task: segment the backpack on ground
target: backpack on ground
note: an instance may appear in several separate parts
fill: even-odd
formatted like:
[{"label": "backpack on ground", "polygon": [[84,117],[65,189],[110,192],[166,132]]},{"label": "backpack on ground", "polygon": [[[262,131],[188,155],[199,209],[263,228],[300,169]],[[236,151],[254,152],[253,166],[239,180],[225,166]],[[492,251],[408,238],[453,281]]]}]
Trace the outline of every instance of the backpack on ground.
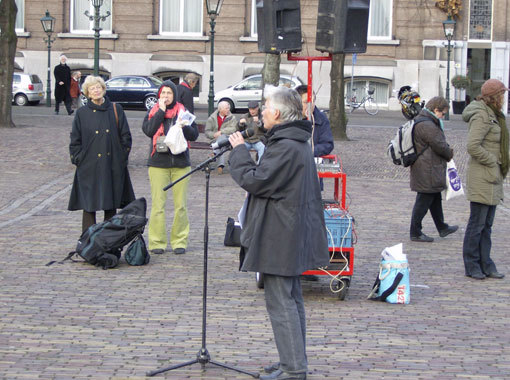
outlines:
[{"label": "backpack on ground", "polygon": [[145,241],[141,234],[135,238],[129,245],[126,250],[124,254],[125,261],[130,265],[135,266],[139,266],[148,264],[150,260],[150,256],[146,246]]},{"label": "backpack on ground", "polygon": [[416,124],[427,119],[423,118],[416,118],[408,121],[399,127],[395,137],[390,142],[387,149],[387,153],[395,165],[402,165],[405,167],[411,166],[428,147],[428,146],[418,153],[415,145],[414,136],[414,128]]}]

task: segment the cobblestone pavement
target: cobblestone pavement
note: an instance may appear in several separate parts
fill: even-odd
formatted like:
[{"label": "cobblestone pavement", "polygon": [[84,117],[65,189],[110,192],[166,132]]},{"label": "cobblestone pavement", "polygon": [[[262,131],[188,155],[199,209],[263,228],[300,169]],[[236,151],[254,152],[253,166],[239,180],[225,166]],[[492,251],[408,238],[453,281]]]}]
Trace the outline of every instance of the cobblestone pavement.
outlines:
[{"label": "cobblestone pavement", "polygon": [[[148,266],[131,268],[123,260],[116,269],[104,271],[81,262],[45,267],[48,261],[61,259],[75,247],[81,224],[81,213],[66,211],[74,170],[67,157],[71,117],[50,115],[42,106],[28,115],[17,112],[14,119],[19,128],[0,130],[0,379],[143,379],[148,371],[194,359],[201,346],[205,176],[201,171],[191,176],[189,196],[191,231],[188,253],[179,257],[169,253],[152,257]],[[407,234],[414,195],[409,189],[407,170],[392,165],[385,155],[385,146],[403,117],[395,113],[383,113],[370,119],[360,114],[351,114],[348,132],[351,141],[336,142],[335,153],[339,154],[347,174],[348,207],[356,222],[354,273],[346,301],[339,301],[329,288],[329,278],[303,283],[308,325],[309,379],[510,379],[510,274],[503,280],[474,281],[464,276],[461,249],[470,206],[464,197],[443,203],[447,223],[461,225],[458,233],[439,239],[429,215],[424,219],[424,232],[437,239],[431,244],[411,243]],[[212,174],[210,190],[207,326],[207,347],[213,360],[256,372],[278,358],[265,308],[263,291],[256,288],[254,274],[238,272],[237,249],[222,246],[226,219],[236,215],[244,197],[229,175]],[[382,249],[403,241],[411,269],[411,303],[406,306],[366,301],[376,275]],[[145,161],[150,141],[142,134],[140,116],[129,117],[134,140],[129,169],[137,197],[145,196],[150,204],[150,189]],[[509,206],[499,206],[493,231],[492,256],[501,272],[510,272]],[[215,366],[196,364],[158,375],[170,379],[242,379],[250,377]],[[456,151],[455,160],[462,175],[466,166],[465,144],[467,127],[456,116],[446,123],[446,135]],[[195,149],[192,153],[193,166],[205,160],[209,152]],[[326,180],[325,196],[332,194],[332,184]],[[172,215],[172,202],[168,202],[168,213]],[[504,191],[509,196],[508,180]]]}]

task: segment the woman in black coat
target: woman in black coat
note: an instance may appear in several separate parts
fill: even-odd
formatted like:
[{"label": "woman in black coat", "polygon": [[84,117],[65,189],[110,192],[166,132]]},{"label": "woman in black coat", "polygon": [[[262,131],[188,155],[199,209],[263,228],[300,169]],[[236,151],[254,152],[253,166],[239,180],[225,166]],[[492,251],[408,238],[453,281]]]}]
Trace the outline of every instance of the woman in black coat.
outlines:
[{"label": "woman in black coat", "polygon": [[122,208],[135,199],[127,167],[132,141],[130,130],[122,107],[105,98],[106,85],[101,77],[88,76],[83,85],[83,92],[88,99],[87,105],[77,110],[73,123],[71,134],[70,150],[71,162],[76,165],[76,171],[68,208],[70,210],[83,210],[82,231],[96,223],[96,211],[104,210],[106,220],[115,215],[117,208]]}]

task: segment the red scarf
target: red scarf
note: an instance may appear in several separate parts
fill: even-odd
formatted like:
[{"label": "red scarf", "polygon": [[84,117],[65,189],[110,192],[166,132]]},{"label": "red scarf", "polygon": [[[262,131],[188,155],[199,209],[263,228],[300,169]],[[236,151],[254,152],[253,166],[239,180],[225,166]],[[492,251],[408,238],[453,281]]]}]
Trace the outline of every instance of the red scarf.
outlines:
[{"label": "red scarf", "polygon": [[[180,103],[176,102],[173,108],[166,110],[164,118],[167,119],[171,119],[177,116],[181,110],[185,111],[184,106]],[[152,157],[156,151],[156,144],[158,137],[165,135],[164,128],[164,123],[162,123],[158,129],[152,139],[153,145],[153,149],[151,155]],[[159,109],[159,102],[153,106],[149,113],[149,121]]]},{"label": "red scarf", "polygon": [[191,90],[191,88],[188,84],[188,83],[185,82],[181,82],[181,86],[182,85],[186,87]]}]

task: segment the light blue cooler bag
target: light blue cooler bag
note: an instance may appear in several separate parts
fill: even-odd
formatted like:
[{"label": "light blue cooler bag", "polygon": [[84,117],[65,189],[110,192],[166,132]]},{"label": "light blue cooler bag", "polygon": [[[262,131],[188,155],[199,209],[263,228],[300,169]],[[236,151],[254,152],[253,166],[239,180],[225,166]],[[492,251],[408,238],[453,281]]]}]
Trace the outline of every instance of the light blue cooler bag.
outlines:
[{"label": "light blue cooler bag", "polygon": [[[374,300],[385,301],[389,303],[400,304],[409,304],[410,300],[409,272],[408,261],[404,260],[400,261],[396,260],[385,260],[383,259],[380,264],[380,270],[371,292],[368,298]],[[374,296],[376,292],[378,296]]]}]

